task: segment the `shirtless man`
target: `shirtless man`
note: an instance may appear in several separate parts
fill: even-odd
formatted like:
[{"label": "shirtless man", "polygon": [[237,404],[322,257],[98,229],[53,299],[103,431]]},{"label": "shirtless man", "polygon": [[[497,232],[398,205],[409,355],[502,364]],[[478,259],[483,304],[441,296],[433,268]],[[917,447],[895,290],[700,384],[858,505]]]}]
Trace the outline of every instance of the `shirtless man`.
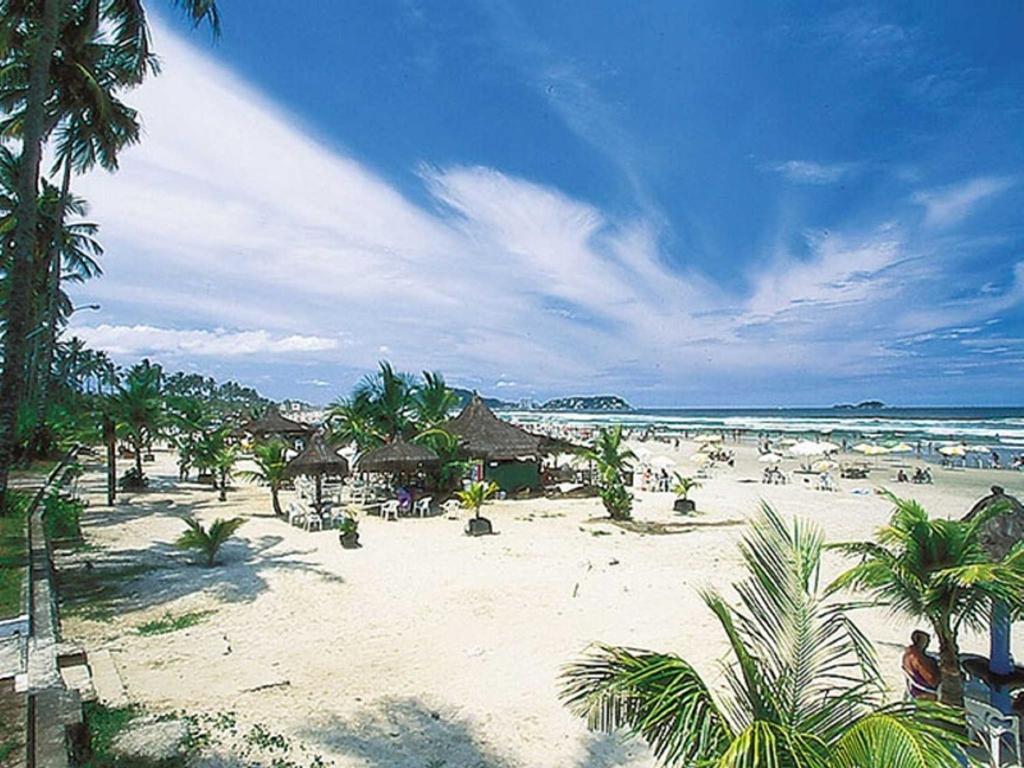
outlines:
[{"label": "shirtless man", "polygon": [[930,636],[925,632],[916,629],[911,636],[911,644],[905,649],[902,659],[902,669],[908,675],[910,693],[915,699],[936,700],[940,676],[938,666],[934,659],[927,655],[926,651],[930,641]]}]

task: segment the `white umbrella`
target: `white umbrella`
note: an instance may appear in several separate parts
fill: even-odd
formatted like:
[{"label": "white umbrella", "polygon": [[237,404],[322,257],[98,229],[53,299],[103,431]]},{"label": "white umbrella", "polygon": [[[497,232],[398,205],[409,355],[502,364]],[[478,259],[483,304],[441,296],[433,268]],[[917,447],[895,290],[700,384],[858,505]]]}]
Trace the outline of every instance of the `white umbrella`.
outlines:
[{"label": "white umbrella", "polygon": [[762,463],[776,463],[782,461],[784,457],[778,454],[769,452],[770,453],[762,454],[757,460]]},{"label": "white umbrella", "polygon": [[839,465],[836,462],[828,460],[821,460],[812,464],[811,469],[816,472],[827,472],[838,468]]},{"label": "white umbrella", "polygon": [[897,444],[888,448],[890,453],[903,453],[914,452],[914,447],[904,442],[901,442]]},{"label": "white umbrella", "polygon": [[866,453],[876,447],[869,443],[861,443],[853,446],[852,450],[862,453]]},{"label": "white umbrella", "polygon": [[826,441],[822,441],[817,444],[827,453],[839,452],[840,446],[834,443]]},{"label": "white umbrella", "polygon": [[712,461],[707,455],[699,453],[695,453],[689,457],[690,461],[701,465],[709,463]]},{"label": "white umbrella", "polygon": [[826,451],[822,448],[822,444],[809,441],[803,441],[791,446],[789,450],[792,455],[799,457],[810,457],[823,455]]},{"label": "white umbrella", "polygon": [[701,443],[714,443],[721,442],[723,438],[721,435],[711,434],[704,434],[706,435],[701,435],[696,438],[696,442]]},{"label": "white umbrella", "polygon": [[657,469],[675,469],[675,462],[664,456],[656,456],[650,462],[651,466]]},{"label": "white umbrella", "polygon": [[876,456],[888,454],[890,450],[882,446],[878,446],[872,445],[867,448],[863,453],[869,456]]},{"label": "white umbrella", "polygon": [[946,456],[964,457],[966,453],[966,449],[960,445],[947,445],[939,448],[939,452]]}]

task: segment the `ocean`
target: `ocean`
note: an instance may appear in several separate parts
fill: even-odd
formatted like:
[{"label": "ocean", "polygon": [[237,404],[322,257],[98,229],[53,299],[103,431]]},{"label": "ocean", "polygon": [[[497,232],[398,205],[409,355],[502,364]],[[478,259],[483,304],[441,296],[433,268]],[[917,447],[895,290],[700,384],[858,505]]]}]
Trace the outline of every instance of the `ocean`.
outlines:
[{"label": "ocean", "polygon": [[639,409],[626,412],[581,412],[515,411],[506,413],[521,423],[552,421],[566,421],[583,425],[623,424],[628,427],[644,429],[650,426],[670,434],[696,431],[743,430],[748,433],[784,434],[792,437],[828,435],[835,439],[878,441],[899,440],[909,442],[961,442],[1012,451],[1024,450],[1024,407],[973,407],[907,408],[887,407],[879,409],[788,408],[764,409],[757,408],[719,409]]}]

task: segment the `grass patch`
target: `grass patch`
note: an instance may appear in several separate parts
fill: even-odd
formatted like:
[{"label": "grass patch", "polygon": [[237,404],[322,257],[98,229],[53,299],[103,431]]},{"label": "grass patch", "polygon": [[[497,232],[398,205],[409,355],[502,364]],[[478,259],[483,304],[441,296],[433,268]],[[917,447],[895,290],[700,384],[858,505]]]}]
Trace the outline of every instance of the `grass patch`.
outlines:
[{"label": "grass patch", "polygon": [[91,570],[78,570],[60,573],[60,593],[62,604],[61,608],[63,615],[76,617],[94,621],[107,621],[115,614],[115,603],[125,585],[144,573],[154,570],[155,566],[142,564],[135,564],[117,568],[99,568]]},{"label": "grass patch", "polygon": [[12,618],[20,615],[22,608],[22,587],[28,562],[28,548],[26,519],[31,497],[18,491],[8,490],[8,512],[0,518],[0,619]]},{"label": "grass patch", "polygon": [[145,713],[139,708],[134,706],[118,707],[109,707],[93,702],[85,704],[83,708],[88,729],[92,756],[79,768],[186,768],[189,761],[187,754],[157,761],[117,757],[112,751],[114,743],[119,735],[130,727],[133,721]]},{"label": "grass patch", "polygon": [[136,627],[137,634],[144,636],[161,635],[188,628],[198,624],[216,612],[212,610],[205,610],[185,613],[175,616],[168,612],[161,618],[146,622]]}]

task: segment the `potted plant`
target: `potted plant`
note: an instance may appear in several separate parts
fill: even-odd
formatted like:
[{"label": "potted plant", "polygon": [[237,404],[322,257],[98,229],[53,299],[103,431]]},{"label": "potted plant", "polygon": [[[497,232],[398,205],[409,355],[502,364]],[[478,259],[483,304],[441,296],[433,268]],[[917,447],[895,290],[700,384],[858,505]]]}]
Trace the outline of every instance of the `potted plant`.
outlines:
[{"label": "potted plant", "polygon": [[674,473],[675,481],[672,490],[677,496],[673,506],[674,510],[679,513],[686,515],[693,514],[696,510],[695,502],[687,497],[691,491],[700,487],[701,485],[696,479],[689,477],[684,477],[679,472]]},{"label": "potted plant", "polygon": [[467,489],[460,491],[457,495],[464,509],[470,509],[474,511],[474,517],[467,522],[465,533],[471,536],[479,536],[493,533],[493,528],[491,522],[480,515],[480,508],[498,492],[498,486],[494,483],[474,482]]},{"label": "potted plant", "polygon": [[352,516],[347,515],[340,520],[338,527],[339,533],[339,541],[342,547],[346,549],[353,549],[360,548],[358,529],[358,519]]}]

